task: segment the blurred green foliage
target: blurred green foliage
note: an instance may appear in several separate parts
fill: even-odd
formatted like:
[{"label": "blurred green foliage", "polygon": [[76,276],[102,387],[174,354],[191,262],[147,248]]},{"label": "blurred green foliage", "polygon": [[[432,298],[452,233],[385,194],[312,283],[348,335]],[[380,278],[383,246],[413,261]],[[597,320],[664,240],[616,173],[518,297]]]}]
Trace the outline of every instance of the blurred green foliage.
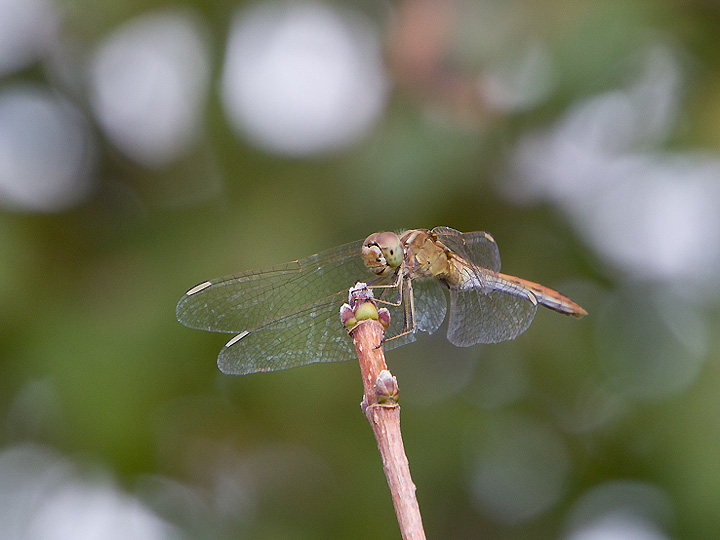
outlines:
[{"label": "blurred green foliage", "polygon": [[[664,149],[719,151],[720,12],[711,2],[614,2],[484,3],[527,32],[505,36],[511,49],[527,38],[545,40],[555,61],[557,85],[546,101],[524,111],[465,122],[436,98],[395,87],[385,112],[366,138],[346,150],[308,158],[285,158],[254,148],[229,130],[216,90],[228,21],[237,6],[227,2],[189,2],[209,27],[213,74],[201,141],[190,153],[164,168],[143,168],[117,152],[95,124],[100,152],[93,195],[79,206],[57,213],[0,212],[0,453],[29,442],[50,448],[63,460],[101,470],[189,538],[398,538],[397,526],[374,440],[359,407],[362,389],[356,364],[348,363],[310,366],[285,372],[231,378],[216,371],[215,358],[226,337],[187,330],[174,320],[174,306],[184,291],[204,279],[298,258],[381,230],[446,225],[462,230],[488,230],[498,239],[504,271],[562,289],[590,311],[580,322],[541,311],[530,329],[515,342],[460,350],[448,345],[440,332],[387,355],[400,386],[405,443],[429,538],[570,538],[579,500],[593,488],[620,480],[652,486],[669,504],[645,517],[669,538],[710,539],[720,528],[717,502],[720,498],[720,375],[715,343],[719,307],[712,296],[668,322],[658,301],[666,284],[638,282],[596,252],[554,203],[520,204],[506,194],[506,165],[521,137],[551,125],[578,101],[623,83],[625,65],[652,33],[678,49],[689,66],[679,123]],[[167,5],[155,2],[78,2],[60,4],[69,37],[90,47],[127,19]],[[474,18],[483,10],[459,1],[447,61],[480,73],[488,51],[472,30],[489,24]],[[0,79],[0,86],[31,79],[61,93],[70,92],[44,63]],[[380,15],[392,6],[362,6],[386,30],[390,23]],[[487,483],[498,483],[488,506]],[[93,118],[77,93],[73,98]]]}]

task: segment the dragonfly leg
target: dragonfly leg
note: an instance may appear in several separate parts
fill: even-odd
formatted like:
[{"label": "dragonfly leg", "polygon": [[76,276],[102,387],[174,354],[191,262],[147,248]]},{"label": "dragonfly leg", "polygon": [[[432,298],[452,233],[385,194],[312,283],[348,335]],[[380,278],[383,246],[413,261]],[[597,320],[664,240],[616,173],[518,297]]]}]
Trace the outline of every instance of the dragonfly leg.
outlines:
[{"label": "dragonfly leg", "polygon": [[402,332],[399,333],[387,339],[388,342],[406,335],[414,333],[416,329],[415,322],[415,312],[414,297],[411,279],[406,279],[402,281],[400,289],[400,298],[399,302],[403,304],[403,323]]},{"label": "dragonfly leg", "polygon": [[402,272],[398,272],[393,283],[382,285],[373,285],[373,281],[367,286],[373,290],[378,289],[388,290],[393,289],[397,289],[398,293],[395,301],[378,298],[374,298],[380,303],[390,305],[396,307],[402,303],[403,300],[402,293],[403,295],[402,286],[405,281],[410,281],[403,279]]}]

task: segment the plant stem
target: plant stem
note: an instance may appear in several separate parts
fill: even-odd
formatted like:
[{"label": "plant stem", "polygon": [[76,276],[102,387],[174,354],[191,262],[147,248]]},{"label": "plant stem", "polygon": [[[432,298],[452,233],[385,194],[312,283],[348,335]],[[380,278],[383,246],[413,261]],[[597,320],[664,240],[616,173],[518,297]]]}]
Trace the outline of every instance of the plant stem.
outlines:
[{"label": "plant stem", "polygon": [[351,332],[359,360],[364,387],[363,410],[374,432],[383,463],[383,467],[390,490],[403,540],[425,540],[425,535],[415,492],[416,488],[411,478],[408,461],[404,449],[400,426],[400,408],[397,402],[397,382],[387,369],[382,344],[384,329],[380,323],[371,319],[359,323]]}]

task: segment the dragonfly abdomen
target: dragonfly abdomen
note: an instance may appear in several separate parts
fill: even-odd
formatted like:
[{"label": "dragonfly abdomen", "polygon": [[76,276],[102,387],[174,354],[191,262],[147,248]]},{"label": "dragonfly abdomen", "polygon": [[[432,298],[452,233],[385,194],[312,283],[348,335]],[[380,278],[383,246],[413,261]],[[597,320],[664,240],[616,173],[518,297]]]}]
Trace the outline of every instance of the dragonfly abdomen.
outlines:
[{"label": "dragonfly abdomen", "polygon": [[498,273],[495,279],[498,287],[504,290],[510,289],[515,292],[512,294],[528,294],[534,296],[536,302],[552,310],[579,318],[587,314],[585,310],[571,299],[554,290],[539,284],[513,276]]}]

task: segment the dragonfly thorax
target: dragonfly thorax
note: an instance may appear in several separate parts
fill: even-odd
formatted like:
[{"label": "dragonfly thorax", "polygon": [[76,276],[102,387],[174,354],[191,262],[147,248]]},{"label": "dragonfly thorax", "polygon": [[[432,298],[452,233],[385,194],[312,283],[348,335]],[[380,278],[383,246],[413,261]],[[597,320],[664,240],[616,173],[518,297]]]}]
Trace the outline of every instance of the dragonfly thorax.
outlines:
[{"label": "dragonfly thorax", "polygon": [[402,241],[405,248],[407,266],[410,273],[416,277],[436,278],[442,281],[446,281],[451,278],[451,267],[447,248],[432,235],[430,231],[424,229],[408,230],[402,237]]}]

